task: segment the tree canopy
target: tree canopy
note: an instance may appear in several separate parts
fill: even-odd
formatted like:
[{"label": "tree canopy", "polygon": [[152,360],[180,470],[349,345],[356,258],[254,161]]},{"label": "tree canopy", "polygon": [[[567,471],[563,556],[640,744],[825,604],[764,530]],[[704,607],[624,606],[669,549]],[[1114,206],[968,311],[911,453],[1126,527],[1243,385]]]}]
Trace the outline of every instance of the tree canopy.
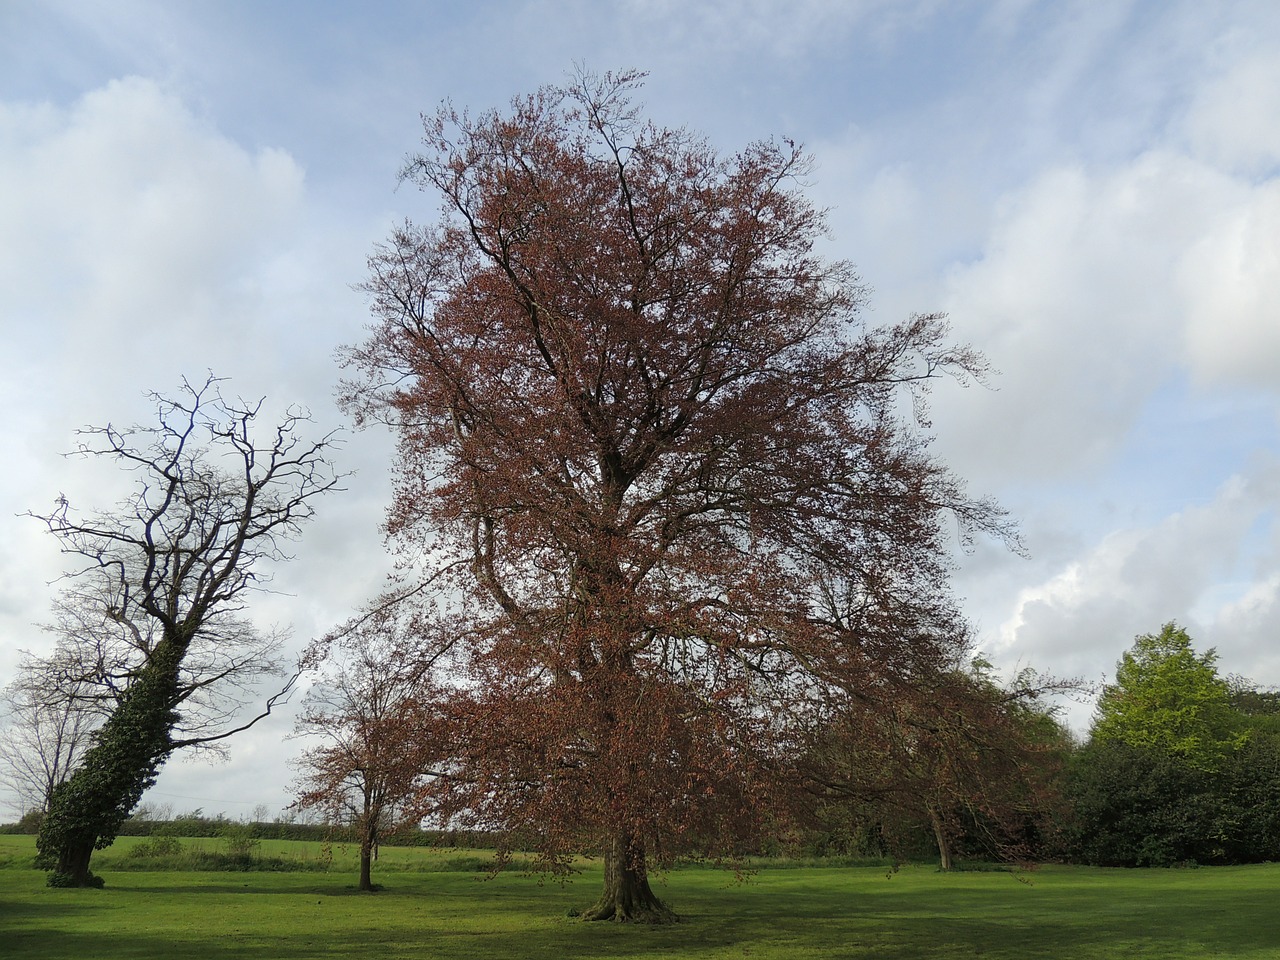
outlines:
[{"label": "tree canopy", "polygon": [[438,758],[429,752],[430,738],[421,713],[431,705],[430,673],[418,658],[405,655],[405,631],[393,615],[371,615],[311,645],[303,662],[317,672],[295,727],[296,735],[320,739],[297,759],[297,807],[319,809],[334,823],[353,823],[360,841],[360,890],[374,890],[370,868],[382,835],[396,825],[394,820],[415,792],[422,777]]},{"label": "tree canopy", "polygon": [[1011,538],[1004,514],[990,502],[972,499],[929,451],[924,398],[937,377],[981,378],[985,362],[970,349],[950,344],[944,317],[925,314],[873,329],[859,319],[867,293],[851,266],[816,254],[825,221],[800,190],[809,162],[790,142],[762,141],[726,158],[694,134],[646,123],[631,100],[640,76],[582,76],[565,88],[547,88],[475,117],[446,105],[425,120],[422,150],[407,162],[403,178],[442,199],[443,215],[432,225],[404,224],[369,260],[374,329],[347,357],[357,372],[346,395],[358,418],[391,423],[399,437],[396,489],[386,526],[407,570],[421,571],[454,620],[441,635],[455,658],[454,682],[442,697],[450,767],[426,796],[436,816],[507,832],[538,848],[548,869],[564,869],[582,848],[606,852],[606,891],[587,917],[619,920],[669,917],[647,884],[648,863],[687,849],[722,856],[785,812],[805,745],[850,702],[884,708],[927,695],[928,677],[964,662],[969,636],[946,587],[954,543],[977,532]]},{"label": "tree canopy", "polygon": [[1241,741],[1242,726],[1232,706],[1230,685],[1218,675],[1216,650],[1197,654],[1186,631],[1174,622],[1166,623],[1158,634],[1139,635],[1117,664],[1115,682],[1103,688],[1091,732],[1092,739],[1102,742],[1118,741],[1135,747],[1151,747],[1167,753],[1205,771],[1213,771]]}]

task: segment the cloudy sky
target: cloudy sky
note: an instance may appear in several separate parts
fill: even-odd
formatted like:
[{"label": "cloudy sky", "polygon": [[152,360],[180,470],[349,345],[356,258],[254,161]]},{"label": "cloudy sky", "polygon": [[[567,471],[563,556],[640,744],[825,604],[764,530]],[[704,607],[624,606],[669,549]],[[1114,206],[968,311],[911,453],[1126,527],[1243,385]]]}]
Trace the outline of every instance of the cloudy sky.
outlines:
[{"label": "cloudy sky", "polygon": [[[650,71],[643,99],[656,122],[698,128],[726,152],[769,135],[802,141],[817,158],[810,194],[831,212],[830,255],[852,259],[874,291],[869,323],[937,309],[1001,371],[989,389],[941,384],[933,397],[938,452],[979,494],[995,496],[1021,522],[1027,557],[984,542],[960,560],[955,582],[986,655],[998,663],[1100,681],[1136,635],[1178,619],[1202,648],[1217,647],[1222,671],[1280,685],[1280,4],[1272,0],[1051,2],[1047,0],[474,0],[470,3],[294,0],[2,0],[0,29],[0,452],[0,683],[11,678],[20,651],[49,645],[41,630],[62,562],[50,537],[22,512],[47,510],[60,491],[82,506],[107,506],[120,493],[117,480],[63,458],[79,425],[146,419],[144,392],[215,372],[243,395],[310,407],[319,429],[344,425],[334,404],[335,348],[361,338],[368,312],[356,285],[371,247],[404,217],[431,218],[436,201],[396,182],[398,167],[417,142],[419,115],[445,99],[480,109],[565,78],[574,64]],[[377,589],[386,566],[378,526],[389,491],[389,438],[369,432],[350,435],[339,464],[358,473],[330,500],[256,609],[262,622],[292,626],[296,645],[341,620]],[[290,716],[236,740],[224,766],[173,760],[148,800],[237,816],[287,803]],[[1087,727],[1091,704],[1070,706],[1072,724]]]}]

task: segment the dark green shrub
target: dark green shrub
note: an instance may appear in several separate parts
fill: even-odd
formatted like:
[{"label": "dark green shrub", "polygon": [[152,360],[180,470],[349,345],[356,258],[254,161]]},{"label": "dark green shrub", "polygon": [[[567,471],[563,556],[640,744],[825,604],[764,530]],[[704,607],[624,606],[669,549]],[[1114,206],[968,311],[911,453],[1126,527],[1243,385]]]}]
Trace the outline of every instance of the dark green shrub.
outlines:
[{"label": "dark green shrub", "polygon": [[1181,863],[1215,863],[1227,860],[1220,829],[1221,802],[1215,795],[1215,778],[1163,750],[1114,742],[1093,742],[1081,749],[1073,759],[1066,789],[1074,810],[1068,845],[1075,858],[1096,866],[1169,866]]}]

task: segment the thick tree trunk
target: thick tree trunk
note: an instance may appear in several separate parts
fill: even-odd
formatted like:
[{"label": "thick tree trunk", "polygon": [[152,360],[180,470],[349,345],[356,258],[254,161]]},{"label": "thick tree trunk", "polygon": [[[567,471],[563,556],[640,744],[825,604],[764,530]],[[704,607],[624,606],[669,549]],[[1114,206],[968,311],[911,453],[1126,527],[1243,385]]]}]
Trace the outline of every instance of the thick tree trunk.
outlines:
[{"label": "thick tree trunk", "polygon": [[48,882],[55,886],[102,886],[101,881],[89,872],[89,863],[94,847],[111,842],[145,790],[152,785],[171,748],[170,731],[176,719],[173,706],[176,696],[178,669],[187,646],[163,639],[152,652],[152,659],[95,736],[95,743],[85,754],[80,768],[54,790],[37,838],[38,865],[53,870]]},{"label": "thick tree trunk", "polygon": [[362,891],[373,891],[377,889],[371,881],[371,865],[376,856],[381,816],[381,806],[373,796],[372,787],[366,783],[363,814],[359,822],[360,844],[360,874],[358,889]]},{"label": "thick tree trunk", "polygon": [[371,878],[371,868],[376,842],[376,828],[366,823],[361,833],[360,862],[360,873],[358,889],[362,891],[375,891]]},{"label": "thick tree trunk", "polygon": [[953,865],[950,842],[946,832],[944,824],[934,808],[930,807],[928,811],[939,852],[940,864],[940,869],[945,872],[951,872]]},{"label": "thick tree trunk", "polygon": [[601,897],[592,907],[583,913],[583,920],[606,920],[625,923],[671,923],[678,919],[675,913],[654,894],[648,883],[644,843],[624,832],[615,837],[610,849],[606,851],[604,887]]},{"label": "thick tree trunk", "polygon": [[75,887],[90,887],[101,886],[101,881],[90,872],[89,867],[92,854],[94,850],[94,844],[92,840],[66,844],[60,851],[55,869],[63,885]]}]

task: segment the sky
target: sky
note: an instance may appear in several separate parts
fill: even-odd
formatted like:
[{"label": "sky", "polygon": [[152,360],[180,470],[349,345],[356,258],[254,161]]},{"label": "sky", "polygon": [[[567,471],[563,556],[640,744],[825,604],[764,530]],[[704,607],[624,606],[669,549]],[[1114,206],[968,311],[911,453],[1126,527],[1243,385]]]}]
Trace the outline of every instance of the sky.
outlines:
[{"label": "sky", "polygon": [[[1020,524],[1025,556],[988,541],[956,557],[955,588],[983,654],[1007,672],[1023,667],[1100,684],[1135,637],[1178,620],[1201,651],[1216,647],[1220,672],[1280,685],[1280,4],[1270,0],[988,0],[500,0],[338,3],[321,0],[0,0],[0,453],[0,684],[12,678],[21,652],[49,649],[44,624],[66,562],[38,520],[61,492],[82,508],[108,508],[125,490],[121,476],[65,456],[82,425],[147,421],[146,390],[171,392],[183,378],[228,377],[228,392],[311,410],[317,432],[350,426],[335,404],[338,348],[360,341],[371,318],[359,285],[370,250],[402,219],[433,220],[439,204],[396,178],[421,135],[420,116],[446,99],[479,111],[568,77],[575,68],[649,71],[642,102],[655,123],[697,129],[728,154],[762,137],[800,141],[816,160],[806,192],[830,213],[826,255],[852,260],[873,292],[866,323],[889,323],[915,312],[948,312],[956,339],[980,349],[999,372],[986,387],[938,383],[932,405],[935,451],[978,495],[995,497]],[[349,429],[337,465],[355,473],[326,502],[252,611],[259,623],[290,628],[294,650],[344,619],[378,590],[389,567],[379,526],[390,495],[391,437]],[[289,803],[295,703],[231,743],[227,762],[173,758],[144,801],[156,807],[241,817]],[[1083,732],[1094,707],[1088,697],[1064,704],[1066,720]]]}]

